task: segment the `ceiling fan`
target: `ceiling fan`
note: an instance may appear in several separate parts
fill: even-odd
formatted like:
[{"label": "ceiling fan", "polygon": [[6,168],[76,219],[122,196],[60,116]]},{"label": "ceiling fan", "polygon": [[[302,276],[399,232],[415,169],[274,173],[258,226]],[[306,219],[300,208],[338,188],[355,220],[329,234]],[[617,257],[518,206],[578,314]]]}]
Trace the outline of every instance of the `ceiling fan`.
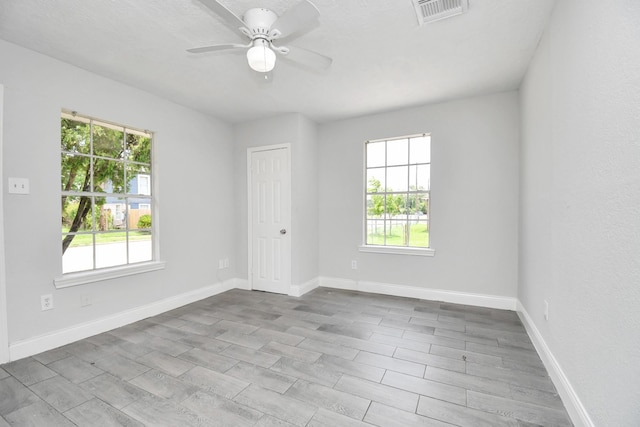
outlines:
[{"label": "ceiling fan", "polygon": [[263,73],[269,72],[274,68],[276,60],[276,52],[313,68],[326,69],[331,65],[332,59],[316,52],[296,47],[275,46],[274,41],[294,36],[299,32],[306,29],[317,22],[319,12],[315,5],[308,0],[302,0],[279,16],[273,11],[263,8],[254,8],[247,10],[241,18],[236,15],[216,0],[198,0],[206,7],[223,18],[228,25],[237,30],[249,39],[248,44],[224,44],[207,46],[188,49],[190,53],[199,53],[217,51],[247,49],[247,58],[249,66],[255,71]]}]

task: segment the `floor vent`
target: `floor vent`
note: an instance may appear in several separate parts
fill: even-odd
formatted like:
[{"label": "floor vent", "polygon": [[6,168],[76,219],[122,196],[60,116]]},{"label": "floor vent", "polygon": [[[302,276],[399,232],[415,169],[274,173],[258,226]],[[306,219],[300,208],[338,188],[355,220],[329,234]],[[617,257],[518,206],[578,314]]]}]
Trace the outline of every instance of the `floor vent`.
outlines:
[{"label": "floor vent", "polygon": [[412,0],[416,9],[417,15],[420,25],[422,25],[461,14],[468,10],[468,0]]}]

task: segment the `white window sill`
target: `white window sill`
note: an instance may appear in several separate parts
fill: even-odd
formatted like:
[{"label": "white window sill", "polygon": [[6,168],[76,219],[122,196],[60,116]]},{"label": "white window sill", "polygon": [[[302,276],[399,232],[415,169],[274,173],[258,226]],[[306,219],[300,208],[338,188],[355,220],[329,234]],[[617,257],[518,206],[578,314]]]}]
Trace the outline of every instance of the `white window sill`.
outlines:
[{"label": "white window sill", "polygon": [[65,274],[61,277],[54,279],[54,286],[59,289],[86,284],[106,280],[133,275],[143,273],[164,269],[165,265],[165,261],[154,261],[115,267],[96,270]]},{"label": "white window sill", "polygon": [[385,246],[367,245],[363,245],[358,247],[360,252],[374,253],[391,254],[404,255],[427,256],[431,257],[435,255],[435,250],[431,248],[421,248],[399,247]]}]

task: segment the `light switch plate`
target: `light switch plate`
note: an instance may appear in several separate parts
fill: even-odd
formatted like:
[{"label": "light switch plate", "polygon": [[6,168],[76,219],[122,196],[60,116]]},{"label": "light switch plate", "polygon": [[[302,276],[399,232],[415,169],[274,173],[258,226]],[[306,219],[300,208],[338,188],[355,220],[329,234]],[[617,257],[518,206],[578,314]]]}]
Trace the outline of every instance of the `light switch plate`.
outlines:
[{"label": "light switch plate", "polygon": [[21,178],[9,177],[8,180],[8,192],[11,194],[29,194],[29,179],[25,178]]}]

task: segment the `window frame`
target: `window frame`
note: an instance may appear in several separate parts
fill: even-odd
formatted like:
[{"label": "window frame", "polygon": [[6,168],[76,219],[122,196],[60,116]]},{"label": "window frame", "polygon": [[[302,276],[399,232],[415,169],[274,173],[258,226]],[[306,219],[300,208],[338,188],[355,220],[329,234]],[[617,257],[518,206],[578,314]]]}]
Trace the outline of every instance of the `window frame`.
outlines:
[{"label": "window frame", "polygon": [[[368,232],[368,210],[367,199],[369,195],[374,194],[368,192],[368,184],[367,180],[368,172],[367,156],[368,144],[380,142],[385,142],[385,162],[384,166],[386,176],[386,170],[390,167],[387,163],[386,142],[407,139],[409,145],[412,138],[427,137],[432,138],[430,133],[416,134],[364,141],[363,147],[363,178],[362,193],[363,197],[362,202],[363,209],[362,214],[363,223],[362,232],[362,243],[359,247],[360,252],[402,255],[431,256],[435,256],[435,250],[432,245],[431,226],[431,191],[430,184],[428,190],[418,192],[428,194],[427,219],[427,225],[429,232],[429,247],[424,247],[377,244],[367,244]],[[382,192],[385,196],[389,194],[405,194],[409,196],[412,193],[408,187],[406,192],[402,191]],[[405,166],[410,167],[409,158],[406,163],[391,166]],[[428,166],[431,166],[432,160],[430,155]],[[431,168],[429,174],[429,181],[431,176]]]},{"label": "window frame", "polygon": [[[124,135],[130,133],[151,137],[150,158],[148,163],[123,159],[122,164],[125,170],[127,164],[135,164],[148,168],[148,174],[138,172],[135,176],[145,175],[149,177],[148,186],[149,194],[130,193],[127,189],[126,184],[128,179],[125,171],[124,182],[125,186],[120,193],[113,190],[109,192],[99,192],[94,188],[90,188],[91,191],[65,191],[60,188],[60,197],[90,197],[92,201],[92,213],[95,207],[94,198],[120,198],[128,210],[130,200],[148,199],[154,220],[151,226],[151,259],[139,262],[131,261],[129,254],[129,232],[134,230],[125,225],[126,234],[125,241],[127,246],[126,251],[126,264],[96,268],[96,256],[95,251],[96,241],[95,236],[99,234],[107,234],[114,231],[99,231],[95,227],[90,230],[78,233],[92,236],[93,259],[91,269],[63,273],[58,277],[54,278],[54,287],[61,288],[80,285],[162,269],[165,267],[165,263],[159,259],[160,255],[159,246],[159,224],[157,212],[157,192],[154,184],[157,178],[154,172],[157,168],[155,161],[155,136],[153,132],[96,118],[73,111],[62,109],[59,120],[66,118],[104,127],[115,128],[122,131]],[[87,157],[91,165],[97,159],[113,160],[101,156],[90,149],[88,154],[84,152],[83,157]],[[63,156],[73,153],[60,149],[61,162]],[[60,266],[61,272],[63,254],[60,253]],[[90,178],[93,184],[93,171]],[[63,237],[67,234],[62,232]]]}]

